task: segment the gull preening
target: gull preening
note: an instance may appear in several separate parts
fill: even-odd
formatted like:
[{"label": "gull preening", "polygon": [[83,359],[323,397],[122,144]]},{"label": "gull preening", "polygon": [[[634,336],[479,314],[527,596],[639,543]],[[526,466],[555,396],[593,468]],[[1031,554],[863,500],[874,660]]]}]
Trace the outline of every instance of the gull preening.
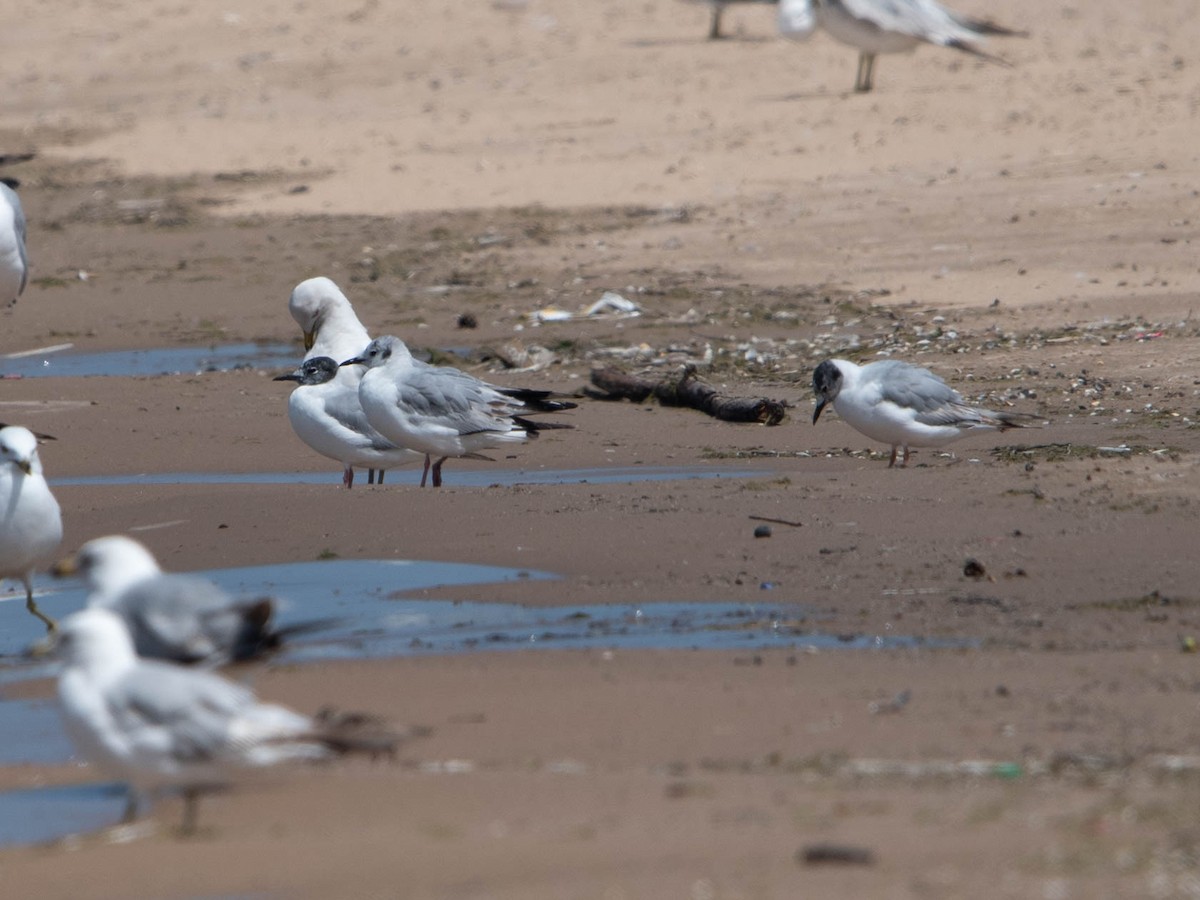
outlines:
[{"label": "gull preening", "polygon": [[921,43],[951,47],[1006,66],[1005,61],[982,50],[980,45],[990,36],[1025,36],[1025,32],[1015,31],[987,21],[975,19],[948,9],[933,0],[780,0],[778,20],[781,33],[786,37],[804,41],[818,24],[838,41],[858,49],[860,53],[854,89],[858,92],[872,91],[876,55],[911,51]]},{"label": "gull preening", "polygon": [[260,702],[250,690],[210,672],[138,657],[123,621],[111,610],[93,606],[63,619],[57,647],[65,662],[57,687],[64,727],[79,753],[108,774],[127,783],[129,793],[123,821],[132,823],[146,803],[168,788],[181,791],[184,798],[183,832],[195,831],[199,794],[228,786],[239,772],[287,763],[324,760],[351,751],[393,754],[398,737],[372,717],[357,715],[305,716],[279,705]]},{"label": "gull preening", "polygon": [[[355,466],[368,468],[368,483],[383,482],[385,469],[413,461],[411,456],[388,442],[367,424],[358,398],[358,386],[363,370],[350,368],[334,372],[334,378],[323,380],[322,367],[316,366],[305,375],[302,371],[275,380],[293,380],[311,387],[298,397],[295,390],[289,398],[289,418],[299,438],[318,453],[343,464],[343,485],[352,488]],[[371,339],[345,295],[332,280],[325,276],[306,279],[294,288],[289,300],[289,312],[301,328],[306,351],[305,362],[322,356],[341,361],[359,352]]]},{"label": "gull preening", "polygon": [[44,623],[49,631],[55,632],[55,621],[39,610],[33,596],[32,573],[39,566],[49,562],[59,547],[63,534],[60,508],[46,481],[37,448],[37,439],[32,432],[21,426],[0,427],[0,578],[18,578],[26,589],[26,608]]},{"label": "gull preening", "polygon": [[970,405],[960,395],[933,372],[898,360],[881,360],[861,366],[847,360],[831,359],[818,364],[812,376],[816,402],[812,422],[816,423],[826,405],[830,403],[846,423],[869,438],[891,445],[889,467],[906,465],[910,447],[939,447],[960,439],[973,432],[1041,426],[1045,421],[1029,415],[996,411]]},{"label": "gull preening", "polygon": [[[307,358],[295,372],[275,377],[275,381],[295,381],[298,386],[290,395],[288,405],[289,419],[295,432],[306,444],[324,455],[342,462],[346,466],[343,482],[347,488],[352,486],[354,465],[378,471],[378,483],[383,484],[384,471],[419,460],[421,455],[397,446],[371,427],[359,401],[356,374],[352,390],[339,377],[339,363],[326,355]],[[369,476],[369,484],[375,479]]]},{"label": "gull preening", "polygon": [[[210,667],[250,659],[278,648],[285,634],[273,626],[276,603],[271,597],[236,598],[208,580],[194,575],[164,573],[152,553],[138,541],[122,535],[112,535],[87,541],[73,556],[58,563],[53,570],[59,576],[79,575],[89,587],[88,607],[107,609],[122,618],[139,656]],[[298,626],[288,632],[310,627]]]},{"label": "gull preening", "polygon": [[455,368],[433,366],[413,358],[405,343],[395,336],[384,336],[371,341],[360,354],[341,363],[342,367],[366,366],[359,388],[359,399],[371,425],[395,444],[426,455],[421,484],[424,488],[432,463],[433,487],[441,487],[441,466],[449,457],[485,459],[478,451],[527,440],[542,430],[572,427],[564,424],[545,424],[528,420],[525,415],[576,408],[574,403],[552,399],[552,392],[495,386]]},{"label": "gull preening", "polygon": [[708,4],[712,9],[712,15],[708,38],[712,40],[718,40],[724,37],[721,30],[722,15],[726,7],[730,5],[751,3],[768,4],[779,2],[779,0],[697,0]]}]

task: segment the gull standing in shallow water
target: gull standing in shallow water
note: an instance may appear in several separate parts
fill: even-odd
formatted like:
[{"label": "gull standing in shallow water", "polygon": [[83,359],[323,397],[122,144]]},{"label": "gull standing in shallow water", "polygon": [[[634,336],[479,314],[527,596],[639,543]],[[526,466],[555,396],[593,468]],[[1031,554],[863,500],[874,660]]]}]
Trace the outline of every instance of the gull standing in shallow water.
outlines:
[{"label": "gull standing in shallow water", "polygon": [[540,430],[573,427],[569,425],[537,423],[521,417],[526,414],[559,411],[577,407],[574,403],[551,400],[552,392],[494,386],[456,368],[433,366],[413,358],[406,345],[396,336],[383,336],[369,343],[362,353],[341,363],[342,367],[366,366],[359,390],[360,401],[371,425],[394,443],[425,454],[425,466],[420,484],[424,488],[433,457],[438,457],[432,466],[434,488],[441,486],[441,465],[450,457],[488,459],[476,451],[536,437]]},{"label": "gull standing in shallow water", "polygon": [[947,9],[933,0],[780,0],[779,25],[783,36],[803,41],[818,24],[838,41],[858,49],[860,53],[854,90],[858,92],[872,91],[875,59],[878,54],[907,52],[924,43],[955,48],[1004,65],[1004,60],[984,52],[978,46],[990,36],[1026,36],[1025,32],[1015,31],[986,21],[974,19]]},{"label": "gull standing in shallow water", "polygon": [[[385,469],[412,461],[413,457],[393,445],[367,425],[357,394],[362,369],[335,370],[333,378],[324,380],[320,366],[303,375],[301,371],[275,380],[295,380],[311,388],[298,398],[295,390],[289,398],[289,419],[301,440],[319,453],[343,464],[343,485],[352,488],[355,466],[368,468],[368,483],[383,482]],[[300,282],[289,298],[289,312],[302,330],[306,352],[305,362],[321,357],[343,360],[359,352],[371,339],[345,295],[332,280],[326,277],[316,277]]]},{"label": "gull standing in shallow water", "polygon": [[201,576],[164,573],[150,551],[143,544],[119,534],[88,541],[71,557],[54,566],[54,573],[61,577],[79,574],[89,587],[88,606],[106,609],[121,617],[140,656],[209,667],[250,659],[278,648],[286,634],[320,626],[316,623],[300,625],[279,632],[272,625],[276,602],[271,597],[235,598]]},{"label": "gull standing in shallow water", "polygon": [[123,621],[110,610],[93,606],[63,620],[58,646],[65,664],[57,684],[60,708],[66,731],[79,752],[90,762],[128,784],[129,797],[123,821],[133,822],[143,803],[165,789],[179,789],[185,798],[183,833],[194,832],[199,794],[228,786],[239,771],[284,763],[322,760],[351,751],[393,755],[398,738],[371,716],[329,713],[310,718],[281,706],[259,702],[250,690],[211,673],[138,657]]},{"label": "gull standing in shallow water", "polygon": [[57,628],[55,622],[39,610],[34,600],[31,580],[34,569],[50,560],[60,545],[63,533],[60,509],[46,482],[37,449],[37,438],[28,429],[18,426],[0,427],[0,578],[19,578],[26,589],[26,609],[44,623],[51,633]]},{"label": "gull standing in shallow water", "polygon": [[896,360],[876,361],[863,366],[842,359],[832,359],[820,363],[814,371],[813,382],[816,403],[812,422],[816,423],[826,405],[830,403],[846,423],[868,437],[892,445],[889,467],[906,465],[910,446],[939,447],[959,439],[974,431],[1041,426],[1045,421],[1029,415],[994,411],[967,404],[958,392],[929,370]]},{"label": "gull standing in shallow water", "polygon": [[0,180],[0,306],[8,306],[15,302],[25,289],[28,279],[28,262],[26,252],[26,222],[19,196],[9,185]]}]

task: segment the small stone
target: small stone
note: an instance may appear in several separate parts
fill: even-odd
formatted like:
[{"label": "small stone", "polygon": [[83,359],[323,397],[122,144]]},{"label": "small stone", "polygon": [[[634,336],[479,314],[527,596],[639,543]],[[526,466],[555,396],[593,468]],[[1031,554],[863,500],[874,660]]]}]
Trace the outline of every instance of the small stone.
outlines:
[{"label": "small stone", "polygon": [[755,538],[768,538],[772,536],[772,530],[770,526],[764,524],[756,527],[753,534]]},{"label": "small stone", "polygon": [[969,558],[964,562],[963,573],[964,576],[972,579],[979,580],[986,576],[986,570],[982,563],[973,558]]}]

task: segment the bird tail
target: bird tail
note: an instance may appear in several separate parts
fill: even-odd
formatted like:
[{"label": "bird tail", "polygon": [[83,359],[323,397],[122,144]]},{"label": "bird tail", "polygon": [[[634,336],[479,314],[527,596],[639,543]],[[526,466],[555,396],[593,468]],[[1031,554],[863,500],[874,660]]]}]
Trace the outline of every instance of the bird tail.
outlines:
[{"label": "bird tail", "polygon": [[1029,32],[1011,29],[986,20],[978,19],[956,13],[950,16],[958,25],[985,36],[1018,37],[1029,37]]},{"label": "bird tail", "polygon": [[569,401],[553,399],[556,395],[552,391],[521,388],[497,388],[497,392],[518,401],[527,408],[524,412],[531,413],[556,412],[577,408],[578,404]]},{"label": "bird tail", "polygon": [[407,739],[426,736],[431,733],[430,729],[418,726],[410,727],[402,733],[392,728],[380,717],[368,713],[338,710],[330,706],[320,710],[313,719],[314,731],[309,737],[337,754],[360,753],[375,758],[382,756],[394,759],[399,745]]},{"label": "bird tail", "polygon": [[547,423],[536,421],[519,416],[512,416],[512,421],[524,430],[529,437],[536,437],[540,431],[563,429],[573,429],[575,426],[564,423]]},{"label": "bird tail", "polygon": [[997,430],[1002,431],[1015,428],[1036,428],[1043,427],[1048,424],[1048,420],[1032,415],[1019,413],[1001,412],[993,412],[992,416]]}]

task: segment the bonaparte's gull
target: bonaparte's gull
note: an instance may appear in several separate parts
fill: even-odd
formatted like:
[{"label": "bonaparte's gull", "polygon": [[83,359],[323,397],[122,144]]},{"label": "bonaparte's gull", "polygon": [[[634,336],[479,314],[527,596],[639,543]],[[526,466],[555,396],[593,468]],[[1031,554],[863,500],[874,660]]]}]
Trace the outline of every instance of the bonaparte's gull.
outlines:
[{"label": "bonaparte's gull", "polygon": [[552,400],[552,392],[494,386],[456,368],[433,366],[414,359],[405,344],[395,336],[383,336],[369,343],[360,354],[341,363],[342,367],[366,366],[359,390],[360,401],[371,425],[394,443],[425,454],[425,467],[420,485],[424,487],[433,456],[433,487],[441,486],[441,465],[449,457],[484,458],[478,451],[535,437],[538,431],[572,426],[534,422],[522,416],[534,413],[559,411],[576,407],[574,403]]},{"label": "bonaparte's gull", "polygon": [[[348,368],[339,371],[315,393],[309,392],[297,399],[295,391],[289,399],[289,417],[298,437],[319,453],[343,464],[343,484],[348,488],[353,487],[353,466],[368,467],[368,483],[375,483],[375,470],[379,469],[379,483],[383,482],[383,471],[390,466],[364,459],[360,450],[365,441],[373,446],[388,442],[369,428],[358,438],[346,433],[365,420],[358,398],[358,387],[362,369]],[[305,361],[326,356],[339,361],[357,353],[370,341],[370,336],[356,315],[349,300],[333,281],[325,276],[306,279],[295,287],[289,299],[289,312],[302,330],[306,352]],[[411,460],[393,445],[392,465]],[[310,413],[298,415],[294,410],[294,403],[301,403]],[[325,412],[314,412],[318,406]],[[297,380],[285,375],[284,380]]]},{"label": "bonaparte's gull", "polygon": [[28,263],[26,249],[26,222],[19,195],[7,184],[0,180],[0,306],[12,305],[20,296],[28,283]]},{"label": "bonaparte's gull", "polygon": [[194,831],[199,794],[228,785],[239,770],[260,768],[288,762],[322,760],[354,749],[375,754],[393,752],[397,737],[372,718],[361,716],[308,717],[278,705],[259,702],[250,690],[209,672],[138,657],[123,621],[111,610],[92,606],[63,620],[58,646],[65,663],[57,687],[65,729],[80,753],[90,762],[128,784],[129,798],[123,821],[134,821],[143,803],[168,787],[182,791],[185,800],[183,831]]},{"label": "bonaparte's gull", "polygon": [[421,455],[397,446],[371,427],[359,401],[357,385],[351,392],[338,379],[340,370],[337,362],[329,357],[317,356],[307,358],[295,372],[275,377],[276,381],[295,381],[298,385],[289,398],[289,419],[296,434],[309,446],[325,456],[343,462],[346,467],[343,484],[352,487],[354,465],[378,471],[378,483],[383,484],[385,470],[420,460]]},{"label": "bonaparte's gull", "polygon": [[911,51],[922,42],[955,48],[1003,64],[1003,60],[984,52],[979,46],[990,36],[1021,36],[1025,34],[986,21],[974,19],[943,7],[934,0],[780,0],[779,25],[782,34],[793,39],[805,39],[818,24],[837,40],[858,49],[860,53],[855,84],[855,91],[866,92],[872,89],[876,55]]},{"label": "bonaparte's gull", "polygon": [[87,541],[73,556],[58,563],[53,570],[59,576],[79,575],[89,587],[88,606],[109,609],[124,621],[140,656],[211,667],[248,659],[279,648],[284,634],[273,626],[276,602],[270,597],[233,597],[209,580],[193,575],[163,573],[153,554],[139,542],[123,535],[112,535]]},{"label": "bonaparte's gull", "polygon": [[845,422],[868,437],[891,445],[890,466],[906,464],[910,447],[943,446],[976,431],[1041,426],[1045,421],[1029,415],[995,411],[970,405],[938,376],[928,370],[897,360],[881,360],[861,366],[847,360],[831,359],[820,363],[814,371],[813,384],[816,401],[813,419],[815,425],[827,403],[831,403]]},{"label": "bonaparte's gull", "polygon": [[59,505],[50,490],[43,473],[35,435],[22,426],[0,427],[0,578],[20,579],[25,588],[27,609],[44,623],[51,632],[55,632],[56,622],[39,610],[33,598],[31,575],[39,565],[49,562],[61,543],[63,530]]}]

